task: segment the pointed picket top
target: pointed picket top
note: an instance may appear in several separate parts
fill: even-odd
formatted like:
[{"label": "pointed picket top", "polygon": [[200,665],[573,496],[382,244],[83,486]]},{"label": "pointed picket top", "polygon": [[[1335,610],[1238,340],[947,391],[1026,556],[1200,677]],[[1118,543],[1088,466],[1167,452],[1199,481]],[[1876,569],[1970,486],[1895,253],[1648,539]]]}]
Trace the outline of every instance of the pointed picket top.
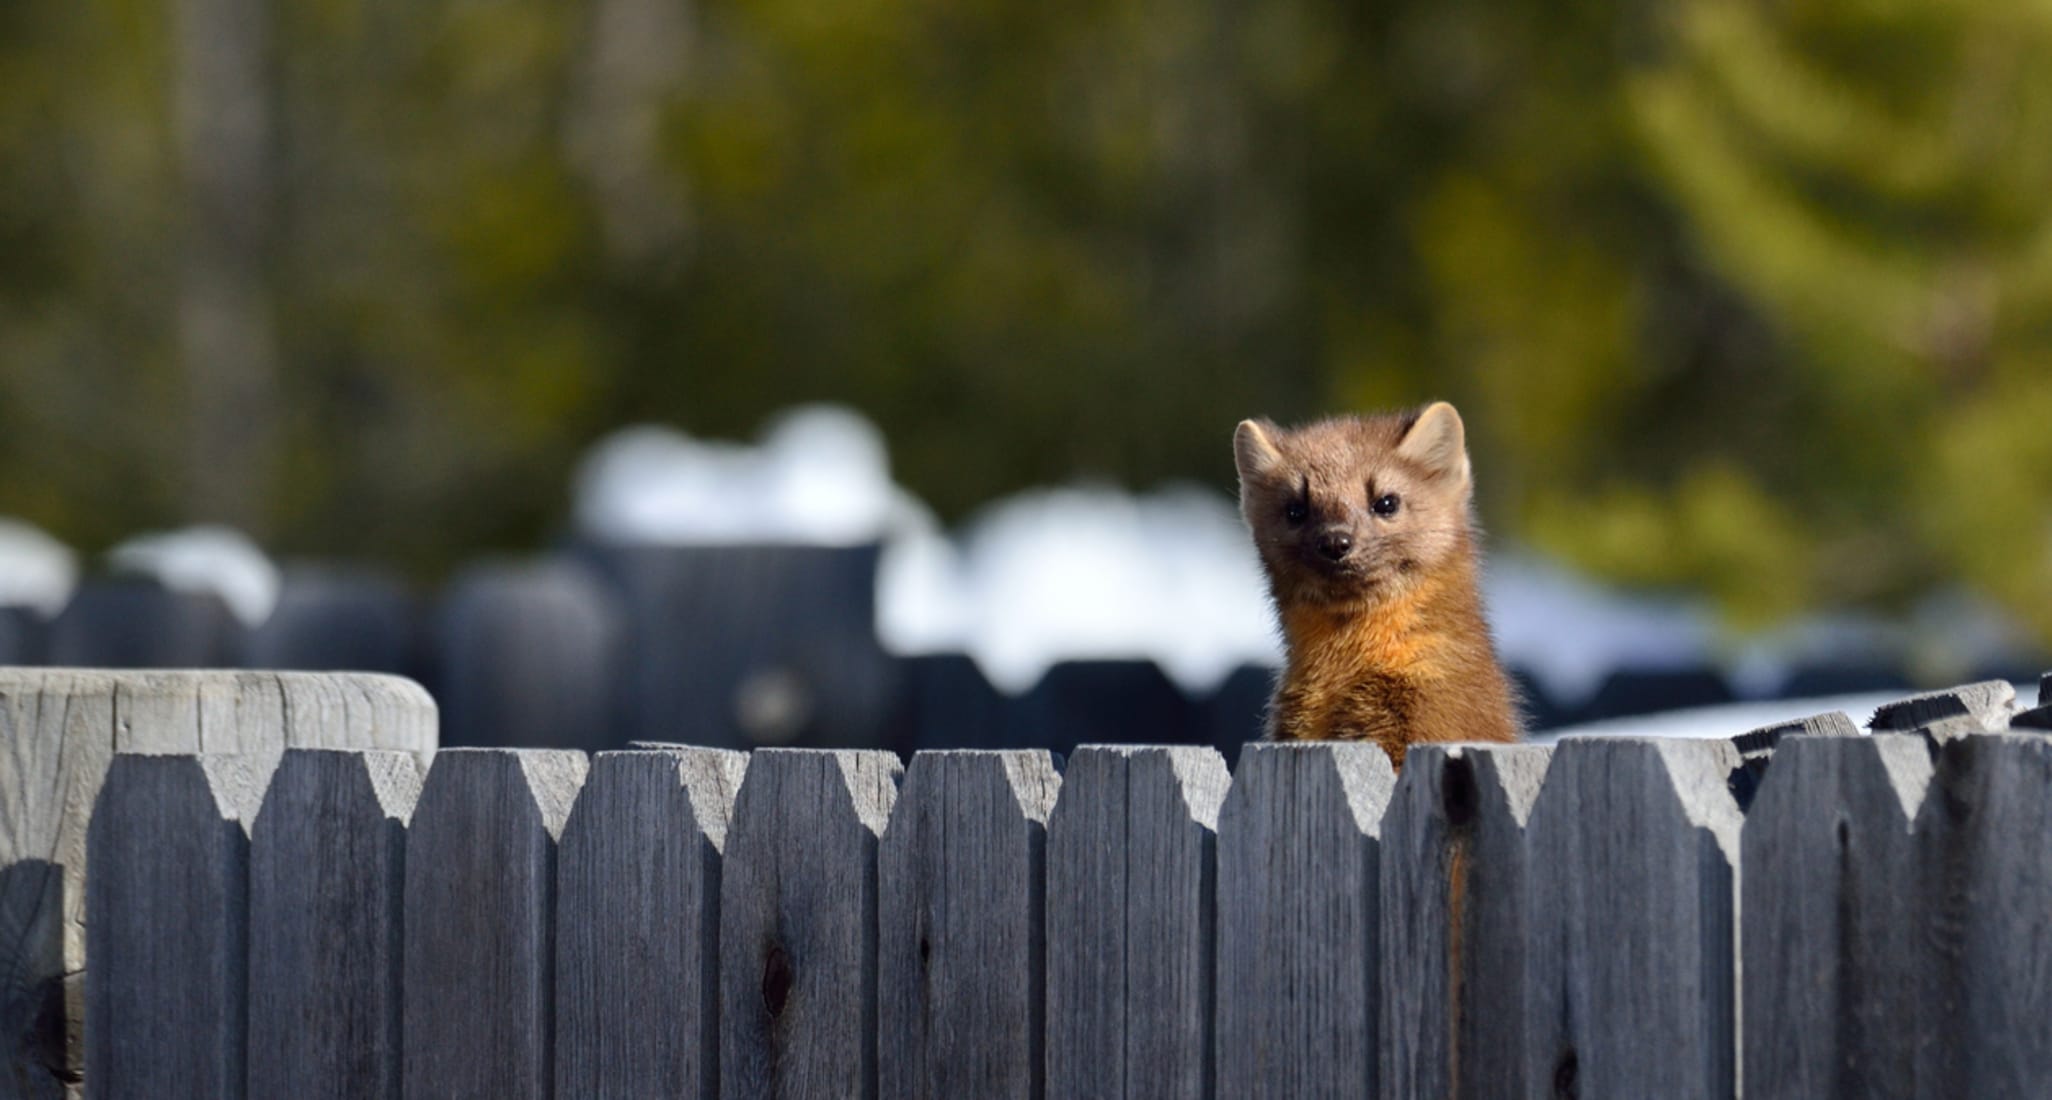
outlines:
[{"label": "pointed picket top", "polygon": [[520,766],[541,817],[542,823],[552,840],[560,840],[563,828],[588,772],[589,760],[583,752],[574,750],[526,750],[518,753]]},{"label": "pointed picket top", "polygon": [[733,804],[745,776],[749,757],[745,752],[694,750],[683,754],[678,763],[679,777],[700,828],[715,851],[724,852],[726,836],[731,820]]},{"label": "pointed picket top", "polygon": [[372,793],[385,815],[403,825],[410,822],[422,788],[424,777],[416,756],[395,750],[387,751],[370,750],[353,752],[363,759],[365,772],[371,786]]},{"label": "pointed picket top", "polygon": [[1051,754],[1044,752],[1007,752],[1002,754],[1004,773],[1022,815],[1035,823],[1045,825],[1060,790],[1061,780]]},{"label": "pointed picket top", "polygon": [[1844,711],[1832,711],[1775,723],[1755,728],[1730,740],[1741,754],[1749,757],[1758,752],[1770,751],[1784,737],[1800,735],[1821,736],[1862,736],[1861,730]]},{"label": "pointed picket top", "polygon": [[202,755],[197,758],[207,784],[224,820],[236,823],[247,837],[254,820],[261,807],[269,777],[269,773],[248,758],[231,755]]},{"label": "pointed picket top", "polygon": [[1533,808],[1539,798],[1552,758],[1552,746],[1519,744],[1509,746],[1487,745],[1456,746],[1453,751],[1464,758],[1473,758],[1478,770],[1488,769],[1506,800],[1512,820],[1521,830],[1527,825]]},{"label": "pointed picket top", "polygon": [[1867,726],[1875,732],[1901,732],[1958,719],[1969,719],[1980,731],[1993,732],[2005,728],[2017,702],[2014,686],[2006,680],[1988,680],[1910,696],[1878,707]]},{"label": "pointed picket top", "polygon": [[626,750],[665,752],[677,757],[681,784],[700,826],[716,852],[724,852],[726,834],[731,821],[732,805],[745,778],[750,753],[736,750],[713,750],[675,742],[632,740]]},{"label": "pointed picket top", "polygon": [[1929,749],[1923,740],[1914,736],[1894,734],[1876,734],[1871,739],[1903,812],[1906,822],[1913,822],[1919,813],[1935,774],[1935,765]]},{"label": "pointed picket top", "polygon": [[1251,742],[1242,750],[1240,767],[1243,772],[1252,757],[1259,754],[1291,755],[1306,754],[1327,754],[1354,825],[1362,834],[1371,837],[1379,836],[1380,823],[1393,791],[1396,775],[1387,755],[1374,745],[1360,742]]},{"label": "pointed picket top", "polygon": [[1218,751],[1208,746],[1170,746],[1165,749],[1173,773],[1177,780],[1186,810],[1193,821],[1214,832],[1217,828],[1219,814],[1231,783],[1230,772]]},{"label": "pointed picket top", "polygon": [[1661,739],[1651,742],[1668,773],[1678,804],[1689,822],[1712,833],[1726,857],[1736,865],[1739,857],[1739,832],[1743,824],[1743,814],[1728,788],[1728,775],[1741,764],[1740,752],[1729,741]]},{"label": "pointed picket top", "polygon": [[[861,825],[878,838],[887,830],[903,770],[893,754],[858,751],[830,751],[850,798],[850,802]],[[757,750],[761,752],[806,752],[818,750]]]}]

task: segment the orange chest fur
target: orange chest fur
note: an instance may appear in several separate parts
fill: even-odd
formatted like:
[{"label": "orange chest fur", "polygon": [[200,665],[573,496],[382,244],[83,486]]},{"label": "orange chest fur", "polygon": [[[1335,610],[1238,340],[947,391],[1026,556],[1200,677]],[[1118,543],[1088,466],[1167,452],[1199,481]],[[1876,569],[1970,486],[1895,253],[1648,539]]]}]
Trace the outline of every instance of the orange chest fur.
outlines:
[{"label": "orange chest fur", "polygon": [[1290,679],[1307,684],[1327,684],[1341,688],[1369,674],[1411,681],[1433,680],[1443,675],[1449,639],[1443,633],[1424,627],[1415,601],[1376,609],[1375,613],[1338,614],[1322,609],[1289,612],[1282,617],[1290,649]]}]

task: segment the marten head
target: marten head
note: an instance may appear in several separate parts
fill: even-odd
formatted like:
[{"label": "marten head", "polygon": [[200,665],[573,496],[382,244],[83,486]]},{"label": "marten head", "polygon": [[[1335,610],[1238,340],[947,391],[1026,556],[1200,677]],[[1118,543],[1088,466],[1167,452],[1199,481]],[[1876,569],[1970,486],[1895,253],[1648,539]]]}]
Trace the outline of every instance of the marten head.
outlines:
[{"label": "marten head", "polygon": [[1288,431],[1261,419],[1240,422],[1234,439],[1243,514],[1267,571],[1273,595],[1280,605],[1375,603],[1402,593],[1455,555],[1469,554],[1471,478],[1462,421],[1452,405],[1440,402],[1414,412],[1330,419]]}]

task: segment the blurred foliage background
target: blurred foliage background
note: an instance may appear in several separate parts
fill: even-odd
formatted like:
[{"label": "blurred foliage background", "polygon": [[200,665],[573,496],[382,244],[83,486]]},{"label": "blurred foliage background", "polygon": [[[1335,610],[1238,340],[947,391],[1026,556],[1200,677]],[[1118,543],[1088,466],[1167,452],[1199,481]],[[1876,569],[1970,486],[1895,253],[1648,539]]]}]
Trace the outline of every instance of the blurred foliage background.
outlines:
[{"label": "blurred foliage background", "polygon": [[1138,485],[1187,476],[1229,489],[1231,425],[1256,412],[1285,419],[1448,397],[1466,412],[1490,527],[1621,581],[1707,590],[1742,625],[1811,608],[1890,607],[1960,579],[2052,635],[2052,65],[2052,13],[2039,3],[1432,0],[1365,5],[1316,0],[945,0],[500,0],[13,0],[0,7],[0,507],[90,549],[155,524],[224,520],[280,551],[381,558],[427,573],[487,548],[532,545],[563,525],[575,456],[620,423],[669,420],[699,435],[741,435],[794,399],[846,401],[884,426],[900,479],[950,517],[1024,485],[1100,476]]}]

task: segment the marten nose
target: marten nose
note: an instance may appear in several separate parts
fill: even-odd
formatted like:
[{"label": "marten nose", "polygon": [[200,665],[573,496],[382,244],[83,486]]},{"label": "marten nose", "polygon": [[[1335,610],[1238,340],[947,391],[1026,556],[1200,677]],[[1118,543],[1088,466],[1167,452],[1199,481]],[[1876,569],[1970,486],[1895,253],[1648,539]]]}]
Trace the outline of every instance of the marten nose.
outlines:
[{"label": "marten nose", "polygon": [[1345,558],[1352,548],[1353,540],[1348,533],[1341,531],[1323,533],[1318,544],[1320,552],[1330,561],[1337,562]]}]

